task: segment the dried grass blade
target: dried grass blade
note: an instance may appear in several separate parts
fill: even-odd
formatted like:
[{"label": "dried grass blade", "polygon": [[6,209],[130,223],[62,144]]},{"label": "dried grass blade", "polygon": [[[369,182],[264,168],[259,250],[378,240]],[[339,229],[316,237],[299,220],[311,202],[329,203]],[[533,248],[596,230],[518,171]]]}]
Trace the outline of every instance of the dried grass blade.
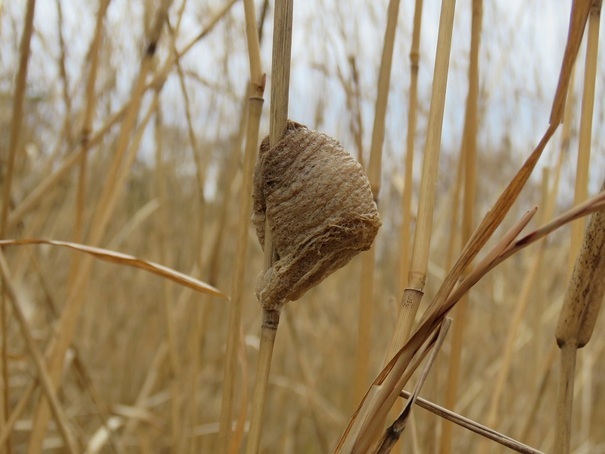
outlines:
[{"label": "dried grass blade", "polygon": [[226,298],[226,295],[214,287],[185,274],[179,272],[165,266],[153,262],[140,259],[133,256],[109,250],[71,242],[40,239],[9,239],[7,240],[0,240],[0,247],[25,245],[44,244],[56,246],[65,247],[94,256],[95,258],[117,264],[125,265],[144,270],[173,281],[196,291]]},{"label": "dried grass blade", "polygon": [[[420,397],[418,397],[415,402],[416,405],[460,426],[520,453],[527,454],[543,454],[542,452],[519,442],[488,427],[482,425],[478,423]],[[402,391],[400,395],[405,398],[409,398],[412,394],[406,391]]]},{"label": "dried grass blade", "polygon": [[549,121],[550,125],[557,125],[562,122],[568,88],[572,73],[573,67],[575,63],[592,4],[592,0],[574,0],[572,6],[568,36],[563,58],[557,89],[554,98]]}]

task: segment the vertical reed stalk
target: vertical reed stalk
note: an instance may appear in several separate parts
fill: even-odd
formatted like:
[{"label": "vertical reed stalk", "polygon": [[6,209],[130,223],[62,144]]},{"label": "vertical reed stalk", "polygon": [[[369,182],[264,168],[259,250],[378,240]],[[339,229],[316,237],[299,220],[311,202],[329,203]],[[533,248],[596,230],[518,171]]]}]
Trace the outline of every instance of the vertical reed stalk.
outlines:
[{"label": "vertical reed stalk", "polygon": [[[100,2],[96,18],[95,29],[89,51],[90,65],[88,69],[88,76],[86,84],[86,102],[83,123],[80,133],[78,155],[79,155],[78,180],[76,192],[75,215],[72,237],[72,242],[81,243],[83,238],[86,204],[86,195],[88,183],[88,159],[90,148],[90,135],[92,130],[97,102],[97,98],[95,89],[99,63],[101,41],[103,33],[103,22],[110,0],[104,0]],[[73,280],[80,266],[82,254],[72,254],[72,259],[70,271],[70,280]],[[84,333],[90,333],[91,316],[85,319]]]},{"label": "vertical reed stalk", "polygon": [[[400,0],[390,0],[387,12],[387,19],[377,90],[368,175],[375,202],[378,204],[381,182],[381,168],[385,129],[385,121],[388,101],[392,62],[399,10]],[[369,373],[369,364],[374,298],[374,288],[375,246],[373,245],[370,250],[362,254],[360,297],[360,306],[358,326],[357,355],[353,398],[358,401],[362,398],[368,383]]]},{"label": "vertical reed stalk", "polygon": [[[233,398],[235,390],[238,348],[240,343],[241,320],[242,316],[244,287],[248,241],[249,218],[252,210],[252,179],[257,147],[259,139],[259,129],[264,99],[265,77],[261,68],[260,47],[253,0],[244,0],[250,73],[250,86],[248,92],[246,142],[244,153],[243,180],[240,195],[240,207],[238,227],[237,246],[238,253],[232,278],[232,289],[227,342],[227,347],[223,385],[219,438],[219,449],[225,453],[229,448],[233,407]],[[236,452],[239,447],[233,447]]]},{"label": "vertical reed stalk", "polygon": [[[588,23],[588,33],[585,63],[581,114],[579,130],[579,138],[574,197],[574,206],[588,199],[588,187],[593,116],[594,108],[595,86],[597,66],[598,44],[601,2],[593,0]],[[570,268],[580,248],[587,220],[583,218],[572,223],[572,230],[569,259],[570,263]]]},{"label": "vertical reed stalk", "polygon": [[[11,189],[17,151],[19,146],[23,117],[23,107],[25,96],[31,38],[33,33],[33,24],[35,5],[35,0],[28,0],[19,50],[19,65],[16,76],[13,97],[12,114],[8,155],[3,175],[2,202],[2,210],[0,220],[0,239],[4,239],[7,232],[9,208],[11,204]],[[8,350],[8,308],[2,288],[8,284],[2,281],[0,288],[0,326],[1,336],[0,341],[2,345],[0,363],[1,374],[0,381],[2,388],[0,392],[0,422],[4,423],[9,413]],[[7,453],[11,452],[10,442],[7,441],[6,448]]]},{"label": "vertical reed stalk", "polygon": [[[283,0],[275,3],[271,83],[270,129],[269,140],[270,146],[274,146],[283,136],[286,130],[288,114],[291,53],[293,18],[293,0]],[[266,399],[268,380],[273,349],[280,315],[278,311],[263,309],[263,312],[258,364],[251,411],[250,431],[246,450],[247,454],[256,454],[260,448],[263,416]],[[264,270],[268,270],[273,265],[275,254],[272,243],[272,236],[269,226],[269,222],[265,221],[265,238],[264,242],[265,260]]]},{"label": "vertical reed stalk", "polygon": [[[466,244],[470,240],[474,227],[474,219],[477,141],[478,122],[477,118],[479,85],[479,55],[483,8],[482,0],[472,0],[472,14],[469,71],[469,84],[462,144],[464,160],[464,191],[462,225],[462,244]],[[460,301],[455,309],[450,358],[446,389],[445,402],[447,408],[454,408],[457,400],[457,391],[459,376],[463,337],[468,309],[468,292]],[[445,422],[441,440],[441,453],[451,453],[452,424]]]},{"label": "vertical reed stalk", "polygon": [[6,233],[10,203],[11,189],[16,156],[20,140],[20,136],[23,120],[23,107],[25,96],[29,57],[30,57],[30,44],[33,31],[33,24],[35,5],[35,0],[28,0],[25,14],[23,30],[21,37],[19,56],[19,64],[15,81],[15,87],[13,93],[12,118],[11,123],[8,158],[5,169],[2,196],[2,210],[0,222],[0,238],[4,238]]},{"label": "vertical reed stalk", "polygon": [[[443,115],[445,100],[455,5],[455,0],[449,0],[442,3],[433,87],[428,126],[428,131],[420,199],[419,213],[414,246],[414,251],[410,273],[412,288],[405,291],[410,297],[410,290],[415,304],[414,314],[422,296],[428,261],[428,251],[437,179],[437,173]],[[367,394],[342,437],[338,448],[339,452],[346,452],[355,445],[358,440],[364,437],[372,437],[374,441],[380,433],[367,433],[377,417],[383,422],[388,410],[396,400],[401,388],[394,392],[394,388],[399,386],[400,377],[389,375],[381,385],[373,386]],[[400,336],[396,333],[405,326],[397,326],[395,336],[406,339],[410,334]],[[402,357],[398,359],[403,364],[409,357]],[[408,328],[411,330],[411,321]]]},{"label": "vertical reed stalk", "polygon": [[[415,4],[411,47],[410,54],[410,85],[409,92],[408,125],[406,139],[405,176],[402,203],[401,245],[400,264],[400,276],[399,295],[403,294],[408,278],[410,259],[412,212],[411,205],[413,190],[413,169],[415,146],[415,139],[417,119],[418,91],[418,77],[420,54],[419,48],[423,6],[423,0],[415,0]],[[391,346],[402,345],[405,339],[394,339]],[[390,358],[396,352],[390,349],[386,355]],[[400,306],[397,314],[402,314],[402,307]]]},{"label": "vertical reed stalk", "polygon": [[442,2],[436,57],[432,88],[431,101],[427,130],[427,138],[424,151],[423,170],[420,190],[418,212],[410,268],[409,266],[408,285],[404,291],[396,327],[389,348],[389,353],[398,351],[410,334],[418,308],[423,295],[426,278],[436,192],[441,141],[441,135],[448,75],[455,6],[455,0],[450,0]]}]

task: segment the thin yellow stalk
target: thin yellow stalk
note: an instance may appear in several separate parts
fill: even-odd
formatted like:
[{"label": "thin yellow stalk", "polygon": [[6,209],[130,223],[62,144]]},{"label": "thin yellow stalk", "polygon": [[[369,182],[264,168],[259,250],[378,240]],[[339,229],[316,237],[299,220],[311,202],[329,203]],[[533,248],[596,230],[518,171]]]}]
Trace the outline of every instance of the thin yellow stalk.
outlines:
[{"label": "thin yellow stalk", "polygon": [[[178,353],[174,322],[174,305],[170,293],[170,286],[169,282],[164,282],[163,289],[164,296],[163,301],[164,320],[166,329],[166,338],[168,350],[169,382],[169,387],[171,395],[170,404],[170,422],[171,446],[176,453],[181,451],[181,430],[182,424],[180,416],[181,396],[179,381],[180,381],[182,368]],[[168,208],[169,204],[167,195],[164,152],[162,144],[163,127],[161,106],[158,107],[155,117],[155,126],[154,131],[155,135],[156,167],[156,186],[158,191],[159,207],[158,231],[159,235],[158,245],[160,262],[169,265],[168,244],[168,229],[169,215]]]},{"label": "thin yellow stalk", "polygon": [[[78,180],[76,192],[75,215],[72,237],[72,241],[76,243],[83,243],[83,238],[86,204],[86,196],[88,181],[88,157],[90,149],[90,135],[93,127],[94,115],[97,103],[95,87],[99,64],[100,50],[104,19],[110,0],[102,0],[97,13],[95,30],[89,51],[90,65],[88,71],[88,77],[86,85],[86,101],[83,124],[80,132],[79,147],[78,153],[79,157]],[[82,255],[73,253],[70,272],[70,286],[77,273],[81,263]],[[83,333],[90,333],[91,317],[85,319]]]},{"label": "thin yellow stalk", "polygon": [[[455,5],[455,0],[442,2],[442,4],[435,69],[430,111],[427,128],[430,132],[427,137],[418,217],[410,277],[410,287],[404,295],[405,305],[409,302],[414,307],[408,314],[415,313],[422,296],[428,261],[428,251],[430,244],[430,235],[437,179],[438,162],[441,138],[442,123],[445,100]],[[345,451],[354,445],[356,440],[368,430],[368,425],[378,416],[382,421],[386,416],[385,407],[390,408],[396,399],[399,391],[393,392],[391,386],[398,386],[398,383],[393,383],[391,378],[388,384],[384,383],[380,386],[373,386],[362,403],[360,410],[356,413],[339,444],[339,448]],[[403,329],[410,331],[413,321],[413,315],[407,323],[396,327],[396,333]],[[410,334],[401,335],[393,334],[405,340]]]},{"label": "thin yellow stalk", "polygon": [[[388,101],[392,62],[400,0],[390,0],[387,12],[387,22],[385,31],[380,70],[378,76],[378,81],[376,102],[368,171],[368,176],[374,199],[378,203],[381,184],[381,168],[385,129],[385,121]],[[353,395],[356,401],[361,399],[368,384],[372,321],[373,321],[374,287],[375,247],[371,246],[370,250],[362,254],[360,297],[360,305],[358,325],[357,353]]]},{"label": "thin yellow stalk", "polygon": [[[206,167],[202,161],[192,120],[190,97],[185,82],[185,77],[179,58],[176,63],[179,84],[183,98],[187,124],[187,129],[193,161],[196,169],[197,193],[197,211],[198,222],[197,235],[198,241],[195,246],[198,251],[197,260],[198,269],[202,269],[202,261],[201,257],[205,244],[203,240],[205,236],[205,205],[204,191]],[[196,304],[194,309],[195,313],[194,317],[195,325],[190,337],[191,349],[191,364],[192,374],[189,407],[191,419],[190,426],[195,427],[197,423],[198,415],[196,408],[198,389],[197,381],[198,375],[200,348],[200,339],[204,334],[203,323],[205,310],[209,299],[205,296],[200,304]],[[178,380],[173,379],[173,407],[175,418],[173,418],[173,437],[176,443],[173,448],[178,451],[175,446],[180,447],[180,437],[178,433],[182,424],[179,420],[178,407],[175,400],[180,399],[179,394],[180,389]],[[186,4],[186,0],[182,4],[178,14],[176,29],[172,28],[169,21],[168,26],[171,33],[171,39],[173,55],[177,55],[178,51],[176,47],[176,33],[179,28]],[[176,350],[170,334],[168,341],[168,348],[170,364],[175,364]],[[198,452],[196,444],[197,439],[193,437],[189,448],[190,452]],[[155,160],[159,167],[164,167],[164,159],[161,155]],[[170,312],[170,306],[166,305],[165,310]],[[169,325],[169,333],[174,330]],[[161,140],[161,134],[156,140]],[[216,279],[214,281],[212,285],[216,285]],[[170,317],[174,321],[174,314]],[[165,200],[165,194],[161,197]],[[164,234],[163,239],[168,238]]]},{"label": "thin yellow stalk", "polygon": [[557,88],[554,98],[549,121],[550,126],[559,125],[563,120],[569,85],[572,76],[574,64],[576,60],[592,4],[591,1],[574,0],[571,8],[570,23],[564,55]]},{"label": "thin yellow stalk", "polygon": [[[408,125],[406,141],[405,175],[401,217],[402,217],[400,241],[401,241],[401,251],[399,259],[400,264],[399,289],[398,295],[402,295],[407,282],[409,270],[412,216],[412,210],[411,206],[413,190],[413,170],[415,147],[415,139],[417,119],[418,89],[418,77],[420,54],[420,36],[423,6],[423,0],[416,0],[415,4],[411,47],[410,54],[410,85],[409,92]],[[392,346],[402,345],[405,340],[398,337],[393,337]],[[388,359],[394,355],[394,349],[390,346],[387,356]],[[398,310],[398,318],[402,316],[403,308],[401,305]],[[397,326],[404,322],[397,322]],[[400,335],[399,331],[396,336]]]},{"label": "thin yellow stalk", "polygon": [[[96,103],[96,94],[95,87],[99,64],[100,48],[103,31],[103,22],[110,0],[101,0],[96,18],[96,23],[95,30],[89,52],[90,62],[86,87],[86,104],[82,129],[80,133],[80,151],[79,149],[80,161],[79,175],[76,204],[76,216],[73,237],[73,242],[81,242],[84,222],[85,198],[87,183],[87,161],[90,143],[90,135],[92,130]],[[77,258],[74,262],[73,268],[77,270]]]},{"label": "thin yellow stalk", "polygon": [[450,0],[442,3],[436,59],[433,80],[431,100],[427,130],[428,131],[424,154],[423,169],[416,226],[408,282],[402,298],[402,310],[388,351],[397,351],[410,334],[418,307],[422,298],[426,277],[430,244],[438,171],[442,127],[450,54],[454,12],[455,8],[455,0]]},{"label": "thin yellow stalk", "polygon": [[64,115],[62,138],[63,136],[68,144],[72,139],[72,132],[71,128],[72,120],[72,103],[69,94],[69,84],[66,66],[66,48],[63,33],[63,9],[59,0],[55,0],[57,15],[57,29],[59,41],[59,48],[60,54],[58,60],[59,72],[61,80],[63,100],[65,108],[65,117]]},{"label": "thin yellow stalk", "polygon": [[[250,84],[247,111],[248,117],[247,121],[246,142],[244,153],[243,179],[240,195],[240,206],[237,243],[237,250],[240,251],[236,259],[232,280],[227,343],[219,433],[219,448],[221,452],[227,452],[231,435],[233,405],[235,386],[237,374],[237,359],[240,337],[248,240],[249,219],[252,209],[252,180],[257,147],[259,139],[259,129],[264,99],[265,78],[261,68],[260,47],[253,0],[244,0],[250,72]],[[237,451],[239,447],[232,447],[232,450]]]},{"label": "thin yellow stalk", "polygon": [[[462,244],[466,244],[470,240],[474,227],[475,186],[476,174],[477,136],[478,121],[477,117],[479,85],[479,53],[482,24],[483,6],[482,0],[472,0],[472,15],[469,72],[469,88],[465,116],[465,120],[462,144],[464,160],[464,192],[462,226]],[[468,293],[457,304],[454,315],[454,324],[448,374],[446,384],[445,404],[449,408],[454,408],[457,400],[457,392],[463,341],[463,337],[468,309]],[[441,453],[451,453],[452,431],[452,425],[446,422],[443,426],[443,431],[441,439]]]},{"label": "thin yellow stalk", "polygon": [[[136,154],[137,146],[142,136],[143,130],[156,106],[158,91],[146,118],[139,129],[139,134],[129,149],[130,135],[135,125],[145,87],[146,77],[151,67],[162,28],[166,19],[171,0],[164,0],[160,6],[148,37],[148,44],[144,56],[141,61],[140,69],[129,108],[125,115],[116,145],[116,151],[112,165],[108,172],[109,178],[100,197],[99,205],[92,222],[88,243],[93,246],[97,246],[102,242],[105,231],[117,202],[118,196],[123,187]],[[86,258],[82,262],[79,272],[74,278],[68,292],[69,297],[64,307],[57,331],[57,335],[50,347],[49,370],[53,383],[58,386],[65,353],[75,334],[78,317],[81,311],[87,282],[92,269],[92,258]],[[30,442],[30,454],[38,454],[41,450],[49,416],[46,404],[43,400],[36,411]]]},{"label": "thin yellow stalk", "polygon": [[[408,114],[408,121],[406,139],[405,171],[401,210],[400,243],[399,268],[400,269],[398,295],[402,295],[407,284],[410,261],[410,250],[412,230],[412,197],[414,185],[413,174],[418,97],[418,78],[420,54],[420,37],[423,7],[423,0],[415,0],[411,48],[409,56],[410,60],[410,80]],[[404,330],[395,330],[384,360],[386,364],[396,353],[396,346],[403,345],[406,339],[400,338],[405,334]],[[402,299],[397,311],[396,327],[403,323],[402,319],[406,317]],[[396,411],[403,408],[403,403],[395,407]]]},{"label": "thin yellow stalk", "polygon": [[[585,61],[584,78],[579,135],[574,198],[574,204],[580,203],[588,199],[588,189],[590,158],[595,92],[595,85],[596,77],[601,1],[593,1],[593,6],[590,12],[588,24],[588,34]],[[580,248],[586,224],[586,219],[580,219],[572,224],[570,251],[569,258],[571,271],[576,256]]]},{"label": "thin yellow stalk", "polygon": [[[418,397],[415,402],[416,405],[466,429],[474,432],[493,441],[518,452],[528,454],[543,454],[535,449],[483,425],[464,417],[445,408],[437,405],[425,399]],[[406,399],[410,397],[410,393],[406,391],[402,391],[401,396]]]},{"label": "thin yellow stalk", "polygon": [[[2,210],[0,218],[0,240],[6,237],[11,194],[11,189],[17,151],[19,147],[20,137],[23,118],[23,109],[30,52],[30,44],[33,31],[33,24],[35,5],[35,0],[28,0],[27,5],[20,45],[20,56],[13,94],[12,114],[8,155],[4,170],[2,196]],[[8,315],[4,292],[0,290],[0,328],[1,334],[0,341],[2,345],[0,363],[1,374],[0,381],[2,388],[0,395],[0,422],[4,422],[8,416],[9,410],[8,358]],[[6,448],[8,454],[12,450],[8,441]],[[2,286],[7,284],[2,282]]]},{"label": "thin yellow stalk", "polygon": [[2,212],[0,221],[0,238],[4,238],[6,233],[10,200],[11,187],[13,176],[14,166],[16,154],[19,147],[20,136],[23,119],[23,107],[25,95],[30,48],[31,37],[33,33],[33,22],[35,6],[35,0],[28,0],[20,46],[20,56],[13,94],[12,116],[9,147],[8,159],[6,163],[2,196]]},{"label": "thin yellow stalk", "polygon": [[[270,146],[275,145],[285,134],[288,116],[289,92],[293,15],[293,0],[284,0],[275,3],[271,83],[270,129],[269,140]],[[262,325],[256,379],[252,402],[250,428],[248,442],[246,450],[247,454],[256,454],[260,448],[263,416],[266,399],[268,380],[274,343],[279,322],[279,311],[267,310],[263,307]],[[275,256],[269,222],[265,221],[265,237],[264,241],[265,263],[265,271],[272,267]]]}]

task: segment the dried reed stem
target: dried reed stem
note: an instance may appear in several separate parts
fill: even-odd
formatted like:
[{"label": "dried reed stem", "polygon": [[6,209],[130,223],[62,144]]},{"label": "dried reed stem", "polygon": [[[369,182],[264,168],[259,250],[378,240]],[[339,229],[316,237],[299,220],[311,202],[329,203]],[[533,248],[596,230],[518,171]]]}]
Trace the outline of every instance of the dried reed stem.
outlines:
[{"label": "dried reed stem", "polygon": [[[587,45],[586,50],[582,101],[579,131],[579,138],[574,197],[574,204],[578,204],[588,198],[588,188],[593,118],[595,94],[595,87],[597,67],[598,43],[600,19],[600,1],[592,1],[593,5],[590,11],[588,23]],[[580,219],[572,224],[572,229],[570,249],[570,262],[576,257],[581,245],[586,223],[585,219]]]},{"label": "dried reed stem", "polygon": [[2,195],[2,210],[0,222],[0,238],[4,238],[6,233],[10,203],[11,188],[16,155],[19,147],[21,129],[23,120],[23,107],[25,96],[27,75],[30,52],[30,44],[33,31],[33,24],[35,5],[35,0],[28,0],[21,39],[19,55],[20,55],[18,68],[15,81],[15,87],[13,93],[12,118],[11,123],[8,159],[5,164],[5,170]]},{"label": "dried reed stem", "polygon": [[[381,183],[381,168],[385,129],[385,120],[387,108],[390,83],[392,62],[400,0],[390,0],[387,12],[387,21],[378,79],[377,94],[368,172],[368,176],[375,202],[378,204]],[[374,299],[374,287],[375,249],[373,245],[370,250],[362,255],[360,295],[360,305],[358,325],[357,353],[353,396],[356,402],[361,399],[367,386],[369,371],[369,365]]]},{"label": "dried reed stem", "polygon": [[[286,130],[288,115],[290,70],[293,18],[293,0],[284,0],[275,3],[271,82],[270,129],[269,140],[270,146],[275,145],[283,136]],[[263,306],[263,317],[256,378],[252,404],[249,436],[246,450],[247,454],[256,454],[260,448],[263,416],[266,399],[268,380],[274,343],[279,322],[279,311],[267,310]],[[265,253],[265,271],[272,267],[275,256],[269,222],[265,221],[264,249]]]},{"label": "dried reed stem", "polygon": [[446,93],[455,6],[455,0],[451,0],[442,2],[435,67],[433,77],[431,100],[427,129],[427,138],[424,151],[423,170],[419,198],[419,202],[413,247],[407,286],[403,293],[401,305],[396,327],[389,348],[390,353],[399,350],[410,334],[418,308],[423,295],[426,278],[434,209],[441,141],[441,135]]},{"label": "dried reed stem", "polygon": [[[543,454],[535,449],[485,426],[478,423],[420,397],[417,397],[415,404],[428,411],[464,428],[520,453],[529,454]],[[400,396],[407,399],[412,394],[406,391],[402,391]]]},{"label": "dried reed stem", "polygon": [[[16,155],[19,147],[21,131],[23,120],[23,107],[25,96],[31,38],[33,33],[33,23],[35,7],[35,0],[28,0],[21,38],[19,54],[19,64],[16,76],[13,97],[12,114],[8,154],[8,158],[4,165],[2,196],[2,209],[0,219],[0,239],[4,239],[7,232],[9,209],[11,205],[11,191]],[[4,294],[0,286],[0,328],[1,334],[0,341],[2,345],[0,353],[0,382],[1,386],[0,395],[0,422],[4,423],[9,413],[8,350],[8,314],[7,305]],[[12,452],[8,441],[6,447],[7,453]],[[2,281],[1,286],[9,285]]]},{"label": "dried reed stem", "polygon": [[[397,326],[395,336],[406,339],[409,334],[398,334],[402,330],[411,331],[413,319],[422,295],[428,261],[428,252],[436,187],[438,162],[441,138],[442,123],[445,99],[455,4],[455,0],[450,0],[442,3],[434,78],[429,120],[427,128],[430,132],[427,137],[418,219],[410,275],[410,289],[406,289],[404,305],[412,307],[407,313],[410,317],[403,317],[404,323]],[[339,443],[339,449],[345,452],[352,448],[361,437],[373,436],[377,434],[368,435],[368,427],[376,418],[383,421],[396,399],[399,391],[393,392],[393,386],[399,386],[395,378],[395,382],[383,383],[379,386],[374,384],[362,402],[358,411],[353,417]]]},{"label": "dried reed stem", "polygon": [[[248,243],[249,220],[252,209],[252,182],[254,166],[259,138],[259,129],[264,99],[265,77],[261,69],[260,47],[253,0],[244,0],[250,72],[250,79],[249,98],[247,106],[248,117],[246,135],[246,144],[244,152],[243,181],[240,196],[240,206],[237,243],[237,248],[240,252],[237,257],[232,278],[232,287],[228,329],[227,346],[223,385],[219,438],[219,449],[223,452],[227,452],[231,435],[231,426],[233,406],[233,399],[237,374],[237,358],[240,341],[241,322],[243,305],[244,284]],[[234,452],[240,449],[233,447]]]},{"label": "dried reed stem", "polygon": [[[477,119],[479,84],[479,53],[483,11],[483,0],[472,0],[472,13],[470,55],[468,75],[469,84],[465,115],[461,157],[463,156],[464,180],[464,191],[462,225],[462,244],[466,244],[470,240],[474,227],[474,218],[477,142]],[[457,305],[454,315],[454,324],[448,374],[446,384],[445,403],[447,408],[454,408],[457,400],[457,392],[462,352],[463,339],[468,309],[468,294],[466,294]],[[445,421],[440,442],[442,454],[451,452],[452,440],[452,425]]]},{"label": "dried reed stem", "polygon": [[[90,135],[92,130],[96,103],[96,93],[95,89],[99,63],[101,40],[103,32],[103,24],[105,16],[110,0],[102,0],[99,5],[99,9],[96,16],[96,24],[92,42],[89,49],[90,63],[88,70],[88,77],[86,85],[86,108],[85,106],[83,125],[80,134],[79,165],[79,174],[76,201],[76,212],[74,229],[72,241],[78,243],[82,241],[84,225],[84,218],[87,182],[87,163],[90,146]],[[72,275],[79,266],[79,255],[75,255],[72,264]]]},{"label": "dried reed stem", "polygon": [[[402,218],[400,239],[401,243],[400,266],[400,277],[399,294],[403,294],[407,281],[409,272],[412,216],[411,204],[413,191],[413,169],[415,146],[415,139],[417,119],[418,91],[418,77],[420,54],[420,36],[423,6],[423,0],[415,0],[412,39],[410,54],[410,85],[409,92],[408,125],[406,137],[405,177],[402,201]],[[387,354],[387,358],[392,357],[395,352],[393,346],[402,344],[405,340],[395,336],[403,335],[403,329],[393,337],[391,345]],[[403,314],[401,305],[397,314]],[[404,322],[397,322],[397,326]]]}]

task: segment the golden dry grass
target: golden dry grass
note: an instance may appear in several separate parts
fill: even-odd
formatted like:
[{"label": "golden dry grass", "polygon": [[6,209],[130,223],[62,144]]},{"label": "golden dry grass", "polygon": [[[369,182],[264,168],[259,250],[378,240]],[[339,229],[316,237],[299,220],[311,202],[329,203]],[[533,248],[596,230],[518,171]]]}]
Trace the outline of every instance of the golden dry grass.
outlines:
[{"label": "golden dry grass", "polygon": [[[254,386],[262,315],[253,288],[265,261],[248,219],[249,174],[258,138],[270,133],[270,76],[265,91],[263,73],[270,75],[274,2],[211,1],[87,2],[0,2],[0,171],[2,190],[1,240],[32,238],[80,243],[122,253],[171,268],[206,283],[231,296],[229,300],[130,266],[115,258],[112,263],[54,244],[2,246],[0,258],[5,292],[1,302],[0,452],[146,452],[243,452],[246,445]],[[440,295],[439,289],[473,231],[551,125],[565,121],[546,148],[522,191],[473,263],[473,269],[528,209],[540,207],[525,231],[534,230],[599,190],[603,169],[603,85],[603,59],[596,58],[599,16],[596,7],[575,1],[579,27],[591,10],[589,50],[570,34],[568,54],[579,51],[574,77],[569,62],[563,64],[562,80],[572,79],[570,96],[555,91],[565,47],[570,2],[553,10],[538,1],[515,7],[469,1],[456,4],[450,67],[436,55],[439,2],[390,2],[400,10],[397,26],[387,30],[388,2],[299,2],[295,3],[288,116],[338,138],[368,169],[384,224],[371,253],[360,256],[283,311],[274,349],[263,418],[261,452],[329,452],[336,447],[369,385],[407,336],[396,318],[410,267],[424,287],[419,315]],[[555,328],[584,229],[566,226],[500,264],[471,288],[463,325],[458,315],[419,395],[546,453],[553,450],[558,373]],[[605,453],[604,320],[600,316],[591,341],[576,354],[574,406],[570,424],[572,453]],[[440,417],[415,406],[400,443],[407,452],[510,452],[501,446],[457,426],[445,430]],[[433,176],[423,177],[424,152],[441,153],[428,167]],[[471,53],[471,26],[482,29],[479,47]],[[423,225],[424,246],[414,246],[414,228]],[[554,33],[550,45],[533,30]],[[471,55],[478,57],[478,67],[468,69]],[[255,52],[255,30],[260,31],[260,48]],[[459,348],[451,341],[458,323]],[[30,32],[26,7],[34,12]],[[483,21],[472,20],[471,6]]]}]

